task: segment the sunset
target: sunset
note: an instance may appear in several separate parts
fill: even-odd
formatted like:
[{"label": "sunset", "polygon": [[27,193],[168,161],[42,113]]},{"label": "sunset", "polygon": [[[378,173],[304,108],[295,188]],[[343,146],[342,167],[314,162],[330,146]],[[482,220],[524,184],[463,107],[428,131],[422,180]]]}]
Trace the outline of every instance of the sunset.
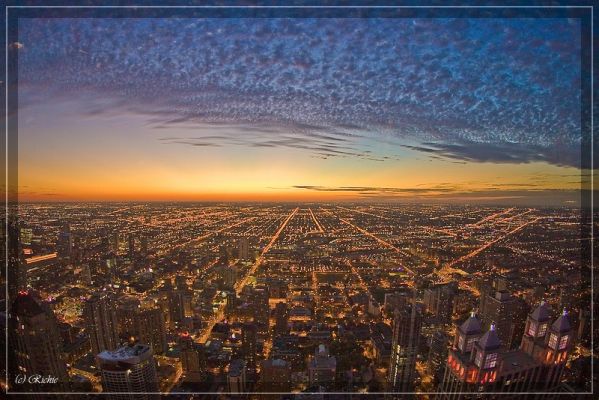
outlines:
[{"label": "sunset", "polygon": [[519,2],[417,1],[395,2],[363,1],[207,1],[65,0],[46,2],[7,0],[6,16],[5,113],[5,212],[2,217],[5,269],[1,273],[5,360],[0,366],[0,390],[27,399],[99,398],[109,400],[350,400],[374,395],[378,399],[473,400],[595,398],[599,325],[594,323],[594,234],[597,227],[594,184],[593,91],[593,31],[598,26],[591,2],[539,1],[520,7]]},{"label": "sunset", "polygon": [[21,21],[19,40],[19,165],[19,194],[21,200],[358,200],[378,198],[386,200],[464,198],[524,198],[538,202],[553,190],[558,204],[566,200],[580,201],[577,191],[581,186],[579,85],[580,79],[580,26],[576,20],[374,19],[274,19],[260,20],[210,19],[56,20],[30,19]]}]

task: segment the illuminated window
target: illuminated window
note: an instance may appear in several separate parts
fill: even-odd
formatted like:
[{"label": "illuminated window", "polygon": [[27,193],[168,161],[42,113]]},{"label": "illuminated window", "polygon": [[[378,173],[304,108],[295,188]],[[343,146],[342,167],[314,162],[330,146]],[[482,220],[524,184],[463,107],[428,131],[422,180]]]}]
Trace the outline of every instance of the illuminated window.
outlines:
[{"label": "illuminated window", "polygon": [[539,329],[537,333],[537,337],[541,337],[545,335],[547,330],[547,323],[542,323],[544,324],[541,324]]},{"label": "illuminated window", "polygon": [[496,366],[498,354],[496,353],[492,353],[487,355],[485,360],[484,369],[493,368]]},{"label": "illuminated window", "polygon": [[483,353],[479,351],[480,352],[477,352],[475,359],[475,364],[479,367],[483,366],[482,365]]},{"label": "illuminated window", "polygon": [[527,334],[530,336],[536,336],[537,323],[535,322],[530,322]]},{"label": "illuminated window", "polygon": [[564,335],[560,340],[559,348],[560,350],[565,349],[568,343],[568,335]]},{"label": "illuminated window", "polygon": [[477,338],[469,338],[467,342],[466,349],[467,352],[471,351],[474,345],[474,344],[477,340]]},{"label": "illuminated window", "polygon": [[550,347],[555,350],[557,347],[557,334],[556,336],[553,332],[550,336],[549,343],[549,347]]}]

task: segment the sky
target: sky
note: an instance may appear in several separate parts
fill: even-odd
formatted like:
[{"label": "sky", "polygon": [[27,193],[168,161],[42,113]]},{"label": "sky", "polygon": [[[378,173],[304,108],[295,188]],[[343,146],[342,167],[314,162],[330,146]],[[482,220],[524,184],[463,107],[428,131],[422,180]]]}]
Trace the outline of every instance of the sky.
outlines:
[{"label": "sky", "polygon": [[562,204],[580,200],[580,22],[575,19],[435,19],[329,18],[325,19],[157,18],[20,18],[18,40],[10,49],[19,52],[19,196],[21,200],[262,200],[308,201],[331,200],[474,201],[534,199]]}]

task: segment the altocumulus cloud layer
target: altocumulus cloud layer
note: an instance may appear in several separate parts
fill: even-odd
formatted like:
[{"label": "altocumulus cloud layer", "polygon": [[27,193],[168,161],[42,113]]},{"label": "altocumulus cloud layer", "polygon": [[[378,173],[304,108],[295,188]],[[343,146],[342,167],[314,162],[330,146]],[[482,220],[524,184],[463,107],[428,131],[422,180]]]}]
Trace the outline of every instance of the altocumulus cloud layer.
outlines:
[{"label": "altocumulus cloud layer", "polygon": [[146,114],[155,128],[181,127],[220,128],[233,125],[244,127],[222,137],[218,135],[163,139],[163,143],[198,146],[237,143],[253,146],[294,146],[322,156],[358,156],[380,160],[385,158],[359,150],[360,138],[403,141],[409,148],[430,156],[468,161],[520,163],[540,160],[561,165],[579,166],[580,143],[580,26],[576,21],[564,19],[41,19],[21,21],[19,33],[19,67],[22,103],[49,100],[45,95],[92,96],[99,101],[86,112],[92,114],[126,110]]}]

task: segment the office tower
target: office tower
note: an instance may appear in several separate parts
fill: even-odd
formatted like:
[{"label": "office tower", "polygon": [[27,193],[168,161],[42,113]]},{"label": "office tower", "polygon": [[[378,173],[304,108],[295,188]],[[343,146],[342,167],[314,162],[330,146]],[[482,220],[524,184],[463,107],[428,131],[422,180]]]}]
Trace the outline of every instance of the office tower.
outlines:
[{"label": "office tower", "polygon": [[564,310],[562,314],[550,325],[549,311],[546,304],[542,303],[527,317],[526,330],[521,343],[520,349],[538,362],[543,364],[545,370],[544,379],[542,383],[544,389],[549,390],[554,389],[559,383],[572,346],[573,332],[567,312]]},{"label": "office tower", "polygon": [[179,358],[181,362],[184,376],[183,379],[188,382],[201,382],[205,379],[206,359],[203,346],[197,343],[195,343],[190,335],[186,333],[180,336],[179,340],[180,352]]},{"label": "office tower", "polygon": [[28,376],[37,375],[56,378],[56,382],[50,382],[46,385],[31,384],[27,382],[13,387],[13,391],[32,391],[37,392],[65,390],[68,383],[68,376],[65,362],[62,357],[62,349],[63,343],[56,318],[51,309],[34,294],[21,291],[16,297],[11,308],[11,316],[14,322],[11,326],[15,329],[9,337],[14,359],[9,361],[9,365],[15,365],[16,369],[8,371],[11,375],[11,385],[14,381],[17,374],[23,374]]},{"label": "office tower", "polygon": [[97,354],[105,350],[115,350],[118,346],[118,327],[116,313],[116,306],[110,294],[105,292],[97,292],[85,301],[83,308],[83,316],[90,339],[91,346],[93,354]]},{"label": "office tower", "polygon": [[120,299],[117,309],[118,329],[120,336],[125,337],[134,336],[138,334],[138,314],[139,314],[141,305],[138,299],[130,297]]},{"label": "office tower", "polygon": [[499,276],[494,278],[493,283],[493,287],[495,291],[508,291],[509,289],[509,282],[507,278],[503,276]]},{"label": "office tower", "polygon": [[508,348],[512,348],[513,332],[514,328],[513,319],[518,307],[516,299],[510,295],[508,291],[496,291],[494,295],[488,294],[484,306],[480,311],[483,322],[483,326],[487,329],[493,322],[495,325],[496,333],[502,344]]},{"label": "office tower", "polygon": [[543,302],[527,318],[525,332],[519,349],[510,350],[501,345],[494,324],[477,342],[475,333],[471,336],[474,342],[471,352],[468,352],[468,338],[464,333],[464,325],[458,329],[454,345],[449,351],[444,379],[439,391],[443,393],[440,397],[453,399],[472,398],[468,393],[476,393],[476,396],[481,396],[486,392],[516,393],[545,392],[555,391],[559,386],[565,365],[571,348],[572,332],[566,311],[551,324],[550,312]]},{"label": "office tower", "polygon": [[135,256],[135,237],[131,232],[128,236],[128,256],[131,258]]},{"label": "office tower", "polygon": [[148,255],[148,238],[145,234],[140,237],[140,251],[141,255],[146,256]]},{"label": "office tower", "polygon": [[260,390],[263,392],[289,392],[291,389],[291,364],[288,362],[281,359],[269,359],[261,362],[261,383]]},{"label": "office tower", "polygon": [[275,335],[282,335],[288,333],[288,324],[289,316],[287,304],[283,302],[279,302],[275,307]]},{"label": "office tower", "polygon": [[[7,247],[7,253],[8,271],[7,281],[9,301],[11,302],[15,300],[20,292],[27,290],[27,266],[24,257],[20,241],[18,223],[12,220],[8,222],[8,226],[6,231],[7,239],[7,246],[0,247],[4,252],[6,247]],[[4,230],[2,230],[2,234],[5,235]]]},{"label": "office tower", "polygon": [[109,243],[110,251],[115,254],[119,254],[120,240],[119,233],[118,231],[114,231],[110,237],[109,239]]},{"label": "office tower", "polygon": [[251,371],[255,371],[256,367],[257,343],[257,328],[256,324],[251,323],[247,323],[242,326],[241,337],[241,351],[247,364],[247,368]]},{"label": "office tower", "polygon": [[436,285],[424,291],[424,305],[427,312],[432,314],[438,318],[443,323],[450,323],[453,310],[454,299],[457,292],[457,282],[445,283],[447,284]]},{"label": "office tower", "polygon": [[247,237],[243,237],[239,239],[238,248],[238,258],[241,260],[248,260],[249,258],[249,242]]},{"label": "office tower", "polygon": [[260,333],[265,334],[269,332],[270,313],[269,298],[268,289],[264,287],[258,287],[253,289],[250,295],[250,302],[254,315],[254,320]]},{"label": "office tower", "polygon": [[161,310],[157,308],[153,308],[149,309],[144,309],[139,312],[137,320],[139,342],[151,345],[154,354],[162,354],[168,351],[166,335],[166,329],[164,316]]},{"label": "office tower", "polygon": [[100,372],[102,385],[104,392],[113,392],[109,397],[118,400],[139,400],[160,399],[159,394],[152,394],[158,392],[158,386],[156,368],[155,362],[151,347],[143,344],[137,344],[132,346],[125,346],[113,351],[105,350],[96,356],[96,360],[97,366]]},{"label": "office tower", "polygon": [[436,381],[438,382],[442,380],[448,352],[448,339],[446,334],[440,330],[436,330],[430,340],[429,352],[427,362],[427,367],[431,375],[433,375]]},{"label": "office tower", "polygon": [[229,266],[224,266],[222,270],[222,277],[225,289],[233,290],[237,281],[238,277],[238,268],[234,265],[227,265]]},{"label": "office tower", "polygon": [[64,260],[69,261],[71,254],[73,246],[73,239],[69,223],[65,223],[61,228],[58,234],[56,244],[57,254],[58,258]]},{"label": "office tower", "polygon": [[415,371],[416,358],[418,349],[422,323],[422,313],[416,308],[415,300],[413,303],[401,309],[396,309],[394,318],[391,361],[388,378],[389,391],[400,392],[409,392],[413,390]]},{"label": "office tower", "polygon": [[315,351],[315,354],[309,362],[308,366],[309,380],[310,386],[323,386],[325,387],[331,384],[335,379],[337,362],[335,357],[330,355],[328,349],[324,344],[320,344]]},{"label": "office tower", "polygon": [[168,293],[169,301],[169,312],[170,316],[171,326],[175,326],[183,321],[185,317],[191,314],[191,305],[193,294],[194,293],[186,288],[178,288]]},{"label": "office tower", "polygon": [[231,393],[245,393],[247,389],[246,364],[245,360],[239,359],[235,359],[230,362],[227,378],[228,391]]},{"label": "office tower", "polygon": [[226,311],[229,315],[234,312],[237,306],[237,296],[235,292],[236,291],[228,291],[226,295]]}]

